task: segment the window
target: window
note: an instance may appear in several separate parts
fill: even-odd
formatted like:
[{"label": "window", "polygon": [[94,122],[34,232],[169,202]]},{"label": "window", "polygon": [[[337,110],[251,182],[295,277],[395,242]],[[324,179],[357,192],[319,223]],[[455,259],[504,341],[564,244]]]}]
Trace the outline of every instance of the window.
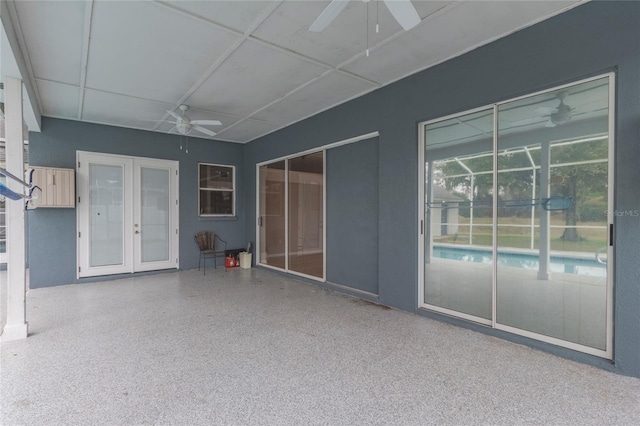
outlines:
[{"label": "window", "polygon": [[213,164],[199,163],[199,216],[235,216],[235,167]]}]

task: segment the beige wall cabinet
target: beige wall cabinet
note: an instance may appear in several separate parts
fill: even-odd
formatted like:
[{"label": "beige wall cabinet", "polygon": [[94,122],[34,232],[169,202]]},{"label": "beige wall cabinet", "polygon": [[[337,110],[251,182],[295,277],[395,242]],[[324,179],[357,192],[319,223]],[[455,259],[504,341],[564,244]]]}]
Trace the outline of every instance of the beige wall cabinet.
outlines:
[{"label": "beige wall cabinet", "polygon": [[33,167],[34,171],[33,180],[33,184],[42,189],[42,197],[39,208],[46,207],[75,208],[75,171],[72,169],[50,168],[42,167]]}]

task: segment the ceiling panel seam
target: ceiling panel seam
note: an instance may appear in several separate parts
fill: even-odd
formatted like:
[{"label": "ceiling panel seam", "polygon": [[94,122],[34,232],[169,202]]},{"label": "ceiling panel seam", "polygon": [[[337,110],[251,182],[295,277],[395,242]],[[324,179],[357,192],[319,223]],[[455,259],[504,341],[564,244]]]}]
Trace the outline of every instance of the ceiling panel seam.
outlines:
[{"label": "ceiling panel seam", "polygon": [[194,19],[224,31],[232,35],[243,37],[245,33],[217,22],[209,19],[202,16],[186,10],[174,5],[166,3],[167,2],[156,0],[151,0],[155,5],[163,7],[173,12],[178,13],[189,18]]},{"label": "ceiling panel seam", "polygon": [[[281,0],[262,12],[260,16],[254,20],[244,33],[241,38],[232,44],[212,65],[180,99],[178,100],[173,109],[175,109],[189,98],[223,63],[248,39],[252,32],[278,8],[282,2]],[[169,114],[165,113],[161,120],[164,121],[168,119]],[[156,130],[163,123],[158,123],[152,130]],[[163,3],[158,2],[155,4],[164,5]],[[221,129],[223,132],[225,129]]]},{"label": "ceiling panel seam", "polygon": [[35,79],[34,79],[36,82],[40,81],[49,83],[53,83],[66,86],[76,88],[74,89],[78,89],[80,87],[78,85],[59,81],[50,79],[35,77]]},{"label": "ceiling panel seam", "polygon": [[79,90],[80,88],[78,103],[78,119],[82,119],[84,103],[86,79],[87,77],[87,70],[89,54],[89,49],[91,34],[93,12],[94,0],[90,0],[85,6],[84,34],[81,57],[80,83]]},{"label": "ceiling panel seam", "polygon": [[252,36],[248,39],[266,47],[271,48],[285,54],[298,59],[301,59],[312,64],[326,68],[330,70],[333,70],[357,79],[364,82],[378,86],[381,84],[358,74],[353,73],[349,71],[340,69],[337,67],[307,56],[300,53],[284,47],[258,38],[254,36]]},{"label": "ceiling panel seam", "polygon": [[35,75],[27,47],[22,27],[18,15],[16,6],[14,1],[7,1],[6,3],[8,7],[9,16],[13,30],[18,42],[20,50],[21,50],[28,75],[22,77],[24,81],[25,78],[29,79],[36,99],[35,100],[37,104],[38,113],[41,114],[43,110],[41,97],[37,86],[35,82]]}]

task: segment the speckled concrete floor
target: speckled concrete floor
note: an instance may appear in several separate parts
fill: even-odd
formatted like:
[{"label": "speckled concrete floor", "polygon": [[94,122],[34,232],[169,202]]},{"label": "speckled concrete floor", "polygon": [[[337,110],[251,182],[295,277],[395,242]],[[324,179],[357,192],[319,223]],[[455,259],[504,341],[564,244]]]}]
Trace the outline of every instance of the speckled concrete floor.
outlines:
[{"label": "speckled concrete floor", "polygon": [[267,271],[253,269],[200,273],[191,270],[115,281],[33,290],[27,295],[31,338],[2,344],[1,401],[3,425],[76,424],[178,424],[182,425],[263,424],[275,425],[438,424],[523,424],[636,425],[640,416],[640,380],[616,375],[491,337],[304,284]]}]

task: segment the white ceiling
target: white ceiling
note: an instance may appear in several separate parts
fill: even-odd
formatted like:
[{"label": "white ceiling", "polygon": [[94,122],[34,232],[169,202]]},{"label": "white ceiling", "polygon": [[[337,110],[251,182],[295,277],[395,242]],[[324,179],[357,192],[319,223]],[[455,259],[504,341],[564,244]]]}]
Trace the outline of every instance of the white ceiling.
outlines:
[{"label": "white ceiling", "polygon": [[[552,16],[577,5],[581,1],[434,1],[412,0],[423,22],[409,31],[404,32],[382,3],[352,0],[345,10],[321,33],[308,32],[308,28],[330,1],[15,1],[15,26],[37,93],[37,100],[45,116],[166,132],[173,126],[146,120],[168,119],[167,109],[174,111],[183,103],[192,106],[187,115],[192,119],[216,119],[223,123],[214,139],[245,143],[252,140]],[[364,55],[367,45],[367,9],[369,18],[369,56]],[[375,34],[376,11],[381,31]]]}]

